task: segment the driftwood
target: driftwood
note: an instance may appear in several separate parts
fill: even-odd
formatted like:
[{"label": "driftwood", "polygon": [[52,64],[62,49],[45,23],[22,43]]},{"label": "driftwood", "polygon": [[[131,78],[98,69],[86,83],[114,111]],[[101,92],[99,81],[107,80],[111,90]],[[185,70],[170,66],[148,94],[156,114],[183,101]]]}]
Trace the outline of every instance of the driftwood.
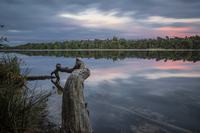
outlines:
[{"label": "driftwood", "polygon": [[41,76],[38,75],[36,76],[26,76],[26,79],[29,80],[43,80],[57,78],[55,76],[43,75],[39,75]]},{"label": "driftwood", "polygon": [[[52,80],[52,81],[57,88],[63,91],[62,108],[62,125],[61,132],[64,133],[92,133],[92,129],[91,124],[89,118],[89,112],[87,108],[87,103],[85,103],[84,94],[83,95],[84,84],[84,80],[88,78],[90,75],[90,71],[87,67],[86,69],[84,64],[81,60],[77,59],[76,58],[76,63],[74,67],[72,68],[62,68],[60,64],[57,64],[56,69],[52,74],[54,74],[57,78],[56,82]],[[59,80],[60,80],[58,72],[64,72],[71,73],[66,82],[64,88],[60,85]]]}]

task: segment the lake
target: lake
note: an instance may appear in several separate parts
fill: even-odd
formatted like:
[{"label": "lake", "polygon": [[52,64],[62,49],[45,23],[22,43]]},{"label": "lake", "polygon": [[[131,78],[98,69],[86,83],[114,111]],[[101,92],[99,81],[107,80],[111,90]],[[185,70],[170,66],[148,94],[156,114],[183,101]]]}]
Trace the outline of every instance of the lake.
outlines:
[{"label": "lake", "polygon": [[[156,132],[160,133],[177,132],[200,132],[200,52],[196,51],[65,51],[23,51],[19,52],[1,52],[0,55],[8,54],[15,55],[24,61],[23,65],[21,66],[22,72],[29,68],[29,75],[49,75],[55,68],[55,63],[60,63],[64,66],[72,67],[75,62],[75,57],[79,57],[85,62],[87,67],[91,70],[91,75],[85,82],[84,94],[90,111],[90,117],[95,133],[130,133],[134,132],[138,133],[147,132],[153,133]],[[62,95],[53,86],[50,80],[30,81],[29,86],[36,86],[45,90],[46,91],[51,91],[52,95],[48,101],[48,118],[57,125],[61,124],[61,107]],[[61,83],[63,86],[69,74],[62,73],[61,76]]]}]

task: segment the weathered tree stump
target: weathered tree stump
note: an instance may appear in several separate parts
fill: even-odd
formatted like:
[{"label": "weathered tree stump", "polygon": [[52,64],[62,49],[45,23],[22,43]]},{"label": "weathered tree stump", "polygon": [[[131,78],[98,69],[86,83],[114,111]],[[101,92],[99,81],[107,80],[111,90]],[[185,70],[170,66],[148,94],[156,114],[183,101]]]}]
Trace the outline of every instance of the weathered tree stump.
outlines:
[{"label": "weathered tree stump", "polygon": [[89,118],[89,111],[88,111],[86,102],[85,102],[83,90],[84,88],[84,80],[88,78],[90,75],[90,71],[87,67],[86,69],[84,64],[81,60],[77,59],[74,68],[68,69],[70,68],[62,68],[61,65],[57,66],[57,70],[55,72],[59,71],[64,72],[71,72],[71,74],[68,78],[65,84],[65,87],[63,88],[59,85],[59,81],[53,82],[57,87],[58,89],[62,89],[63,90],[62,109],[62,125],[61,132],[64,133],[92,133],[92,129],[91,124]]},{"label": "weathered tree stump", "polygon": [[25,79],[29,81],[34,80],[43,80],[57,78],[55,76],[43,75],[38,75],[36,76],[28,76],[24,77],[27,78]]}]

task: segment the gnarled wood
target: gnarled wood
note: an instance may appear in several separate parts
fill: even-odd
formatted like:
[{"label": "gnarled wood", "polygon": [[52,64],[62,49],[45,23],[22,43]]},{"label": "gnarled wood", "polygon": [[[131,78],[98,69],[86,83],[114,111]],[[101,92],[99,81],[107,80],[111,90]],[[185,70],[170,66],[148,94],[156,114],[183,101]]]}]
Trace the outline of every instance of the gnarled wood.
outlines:
[{"label": "gnarled wood", "polygon": [[43,75],[39,75],[35,76],[28,76],[24,77],[27,78],[25,79],[30,81],[31,80],[43,80],[57,78],[55,76]]},{"label": "gnarled wood", "polygon": [[[64,88],[62,88],[63,92],[62,107],[62,125],[61,132],[64,133],[92,133],[92,129],[89,118],[89,112],[87,108],[87,103],[86,105],[83,92],[84,86],[84,80],[88,78],[90,75],[90,71],[87,67],[86,69],[85,66],[83,62],[81,60],[77,59],[74,68],[68,69],[70,68],[62,68],[61,66],[57,67],[58,72],[59,71],[66,72],[71,72],[71,74],[68,78],[67,80]],[[59,87],[61,87],[58,83],[60,82],[58,81],[53,82],[58,84],[55,85]]]}]

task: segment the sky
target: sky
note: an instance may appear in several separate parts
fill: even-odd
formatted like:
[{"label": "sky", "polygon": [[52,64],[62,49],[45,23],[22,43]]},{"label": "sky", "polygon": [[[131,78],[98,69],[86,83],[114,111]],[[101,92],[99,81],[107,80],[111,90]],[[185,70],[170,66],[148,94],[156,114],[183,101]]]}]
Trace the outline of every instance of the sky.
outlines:
[{"label": "sky", "polygon": [[96,39],[94,38],[102,39],[111,38],[114,36],[121,38],[131,39],[150,38],[154,38],[157,36],[165,37],[163,36],[177,36],[181,37],[195,35],[200,35],[200,0],[0,0],[0,23],[6,26],[0,29],[0,34],[7,37],[12,42],[18,43],[31,42],[54,41]]}]

